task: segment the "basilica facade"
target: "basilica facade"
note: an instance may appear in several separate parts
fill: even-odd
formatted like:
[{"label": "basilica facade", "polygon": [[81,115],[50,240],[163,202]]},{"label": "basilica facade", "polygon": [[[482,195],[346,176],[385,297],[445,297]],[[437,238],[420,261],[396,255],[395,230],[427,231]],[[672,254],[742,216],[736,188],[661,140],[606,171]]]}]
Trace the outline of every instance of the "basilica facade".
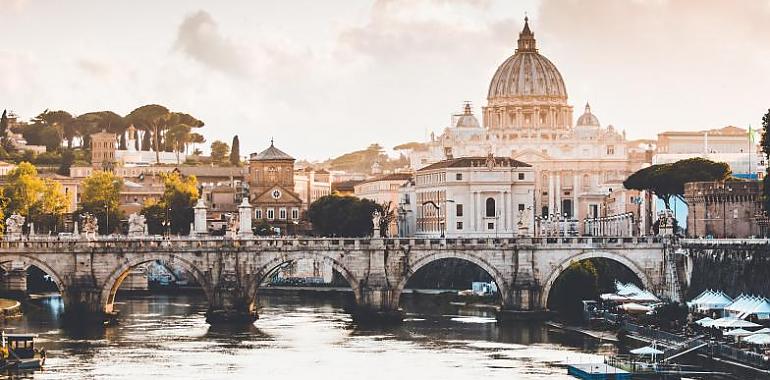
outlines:
[{"label": "basilica facade", "polygon": [[553,63],[539,52],[535,37],[525,17],[525,26],[519,35],[518,46],[514,53],[499,66],[489,85],[487,105],[482,108],[482,126],[477,119],[470,104],[466,104],[462,113],[453,117],[453,125],[447,128],[438,136],[408,152],[412,169],[417,170],[444,160],[462,157],[506,157],[532,165],[535,171],[534,218],[582,219],[609,216],[604,202],[611,191],[622,189],[622,182],[627,176],[650,162],[651,152],[639,148],[611,125],[604,127],[587,103],[577,120],[573,121],[573,106],[568,102],[567,88],[561,74]]}]

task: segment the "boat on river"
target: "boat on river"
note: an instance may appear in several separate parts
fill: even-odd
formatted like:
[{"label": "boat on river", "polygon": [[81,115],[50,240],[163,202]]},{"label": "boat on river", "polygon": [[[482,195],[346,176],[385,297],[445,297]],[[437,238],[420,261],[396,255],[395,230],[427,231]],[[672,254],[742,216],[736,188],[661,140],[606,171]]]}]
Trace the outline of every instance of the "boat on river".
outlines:
[{"label": "boat on river", "polygon": [[0,335],[1,346],[0,347],[0,370],[33,370],[42,368],[45,362],[46,357],[46,353],[45,349],[36,349],[34,339],[38,336],[35,334],[8,334],[3,331]]}]

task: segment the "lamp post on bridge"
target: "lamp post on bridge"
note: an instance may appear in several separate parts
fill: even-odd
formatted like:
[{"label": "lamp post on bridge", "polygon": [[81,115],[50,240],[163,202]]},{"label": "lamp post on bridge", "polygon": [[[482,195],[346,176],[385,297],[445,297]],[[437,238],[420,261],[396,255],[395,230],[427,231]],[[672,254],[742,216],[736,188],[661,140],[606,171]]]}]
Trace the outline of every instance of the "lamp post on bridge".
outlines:
[{"label": "lamp post on bridge", "polygon": [[[433,206],[436,210],[441,230],[440,238],[445,238],[445,231],[446,213],[443,215],[443,220],[441,215],[440,208],[434,201],[430,200],[422,203],[422,207],[429,204]],[[456,201],[447,199],[443,201],[444,204],[449,203],[453,203]],[[439,203],[443,203],[440,200]]]}]

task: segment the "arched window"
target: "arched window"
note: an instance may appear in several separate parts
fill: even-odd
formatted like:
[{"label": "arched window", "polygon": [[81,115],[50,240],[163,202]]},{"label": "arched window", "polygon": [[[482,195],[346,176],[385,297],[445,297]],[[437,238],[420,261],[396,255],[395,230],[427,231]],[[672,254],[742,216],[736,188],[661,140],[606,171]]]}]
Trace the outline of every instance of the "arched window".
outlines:
[{"label": "arched window", "polygon": [[491,198],[487,198],[486,203],[486,217],[495,217],[496,215],[495,199],[490,197]]}]

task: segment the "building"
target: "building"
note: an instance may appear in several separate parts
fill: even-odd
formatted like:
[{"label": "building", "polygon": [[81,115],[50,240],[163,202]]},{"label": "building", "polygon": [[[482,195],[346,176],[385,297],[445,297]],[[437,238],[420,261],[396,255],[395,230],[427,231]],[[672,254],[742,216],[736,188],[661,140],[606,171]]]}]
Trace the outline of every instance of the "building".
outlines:
[{"label": "building", "polygon": [[658,134],[657,148],[653,160],[653,164],[661,164],[670,163],[685,159],[700,157],[714,161],[727,163],[736,177],[747,179],[762,179],[767,169],[765,158],[758,143],[759,139],[751,137],[748,130],[732,126],[728,126],[724,128],[698,131],[671,131]]},{"label": "building", "polygon": [[101,170],[110,169],[115,166],[116,158],[116,154],[117,134],[103,131],[90,135],[91,147],[91,162],[94,169]]},{"label": "building", "polygon": [[314,202],[319,198],[332,194],[332,189],[331,174],[327,171],[323,169],[319,170],[315,170],[311,168],[295,169],[294,178],[295,186],[294,188],[295,192],[301,199],[305,210]]},{"label": "building", "polygon": [[[354,185],[353,195],[359,198],[368,199],[384,207],[389,207],[393,212],[397,212],[397,208],[399,204],[399,196],[401,187],[411,179],[412,175],[409,173],[395,173],[377,177],[363,181]],[[398,229],[397,220],[393,219],[388,228],[387,236],[395,236],[399,233]]]},{"label": "building", "polygon": [[333,182],[331,186],[332,194],[340,196],[354,196],[355,190],[355,186],[364,180],[346,180],[348,181],[337,182]]},{"label": "building", "polygon": [[490,154],[496,158],[508,158],[532,165],[535,177],[534,208],[541,218],[557,218],[572,220],[583,220],[597,210],[610,190],[616,190],[627,176],[649,163],[651,154],[639,151],[639,144],[626,140],[624,133],[611,126],[604,126],[587,103],[582,114],[573,125],[573,107],[569,104],[566,85],[556,66],[539,52],[534,35],[525,17],[525,25],[519,36],[516,52],[500,65],[492,78],[488,88],[487,105],[482,108],[483,126],[477,120],[470,105],[466,103],[462,113],[454,116],[452,125],[426,143],[411,148],[406,151],[413,169],[420,169],[438,162],[456,157],[486,157]]},{"label": "building", "polygon": [[414,213],[415,226],[399,228],[403,231],[414,231],[414,236],[425,237],[505,237],[530,236],[534,229],[535,170],[531,165],[508,157],[495,157],[490,155],[486,157],[467,157],[444,160],[422,168],[415,173],[413,190],[409,191],[411,184],[402,187],[402,199],[399,214],[410,220],[407,214]]},{"label": "building", "polygon": [[687,237],[740,238],[767,236],[767,217],[763,209],[762,202],[763,192],[762,181],[728,181],[726,182],[695,182],[685,184],[685,199],[688,205],[687,222]]},{"label": "building", "polygon": [[255,219],[265,219],[275,227],[280,228],[283,233],[291,233],[296,230],[295,226],[300,222],[300,211],[302,207],[302,200],[294,191],[295,186],[294,179],[294,158],[275,147],[271,140],[271,146],[259,153],[250,154],[247,178],[249,189],[249,199],[254,211]]}]

